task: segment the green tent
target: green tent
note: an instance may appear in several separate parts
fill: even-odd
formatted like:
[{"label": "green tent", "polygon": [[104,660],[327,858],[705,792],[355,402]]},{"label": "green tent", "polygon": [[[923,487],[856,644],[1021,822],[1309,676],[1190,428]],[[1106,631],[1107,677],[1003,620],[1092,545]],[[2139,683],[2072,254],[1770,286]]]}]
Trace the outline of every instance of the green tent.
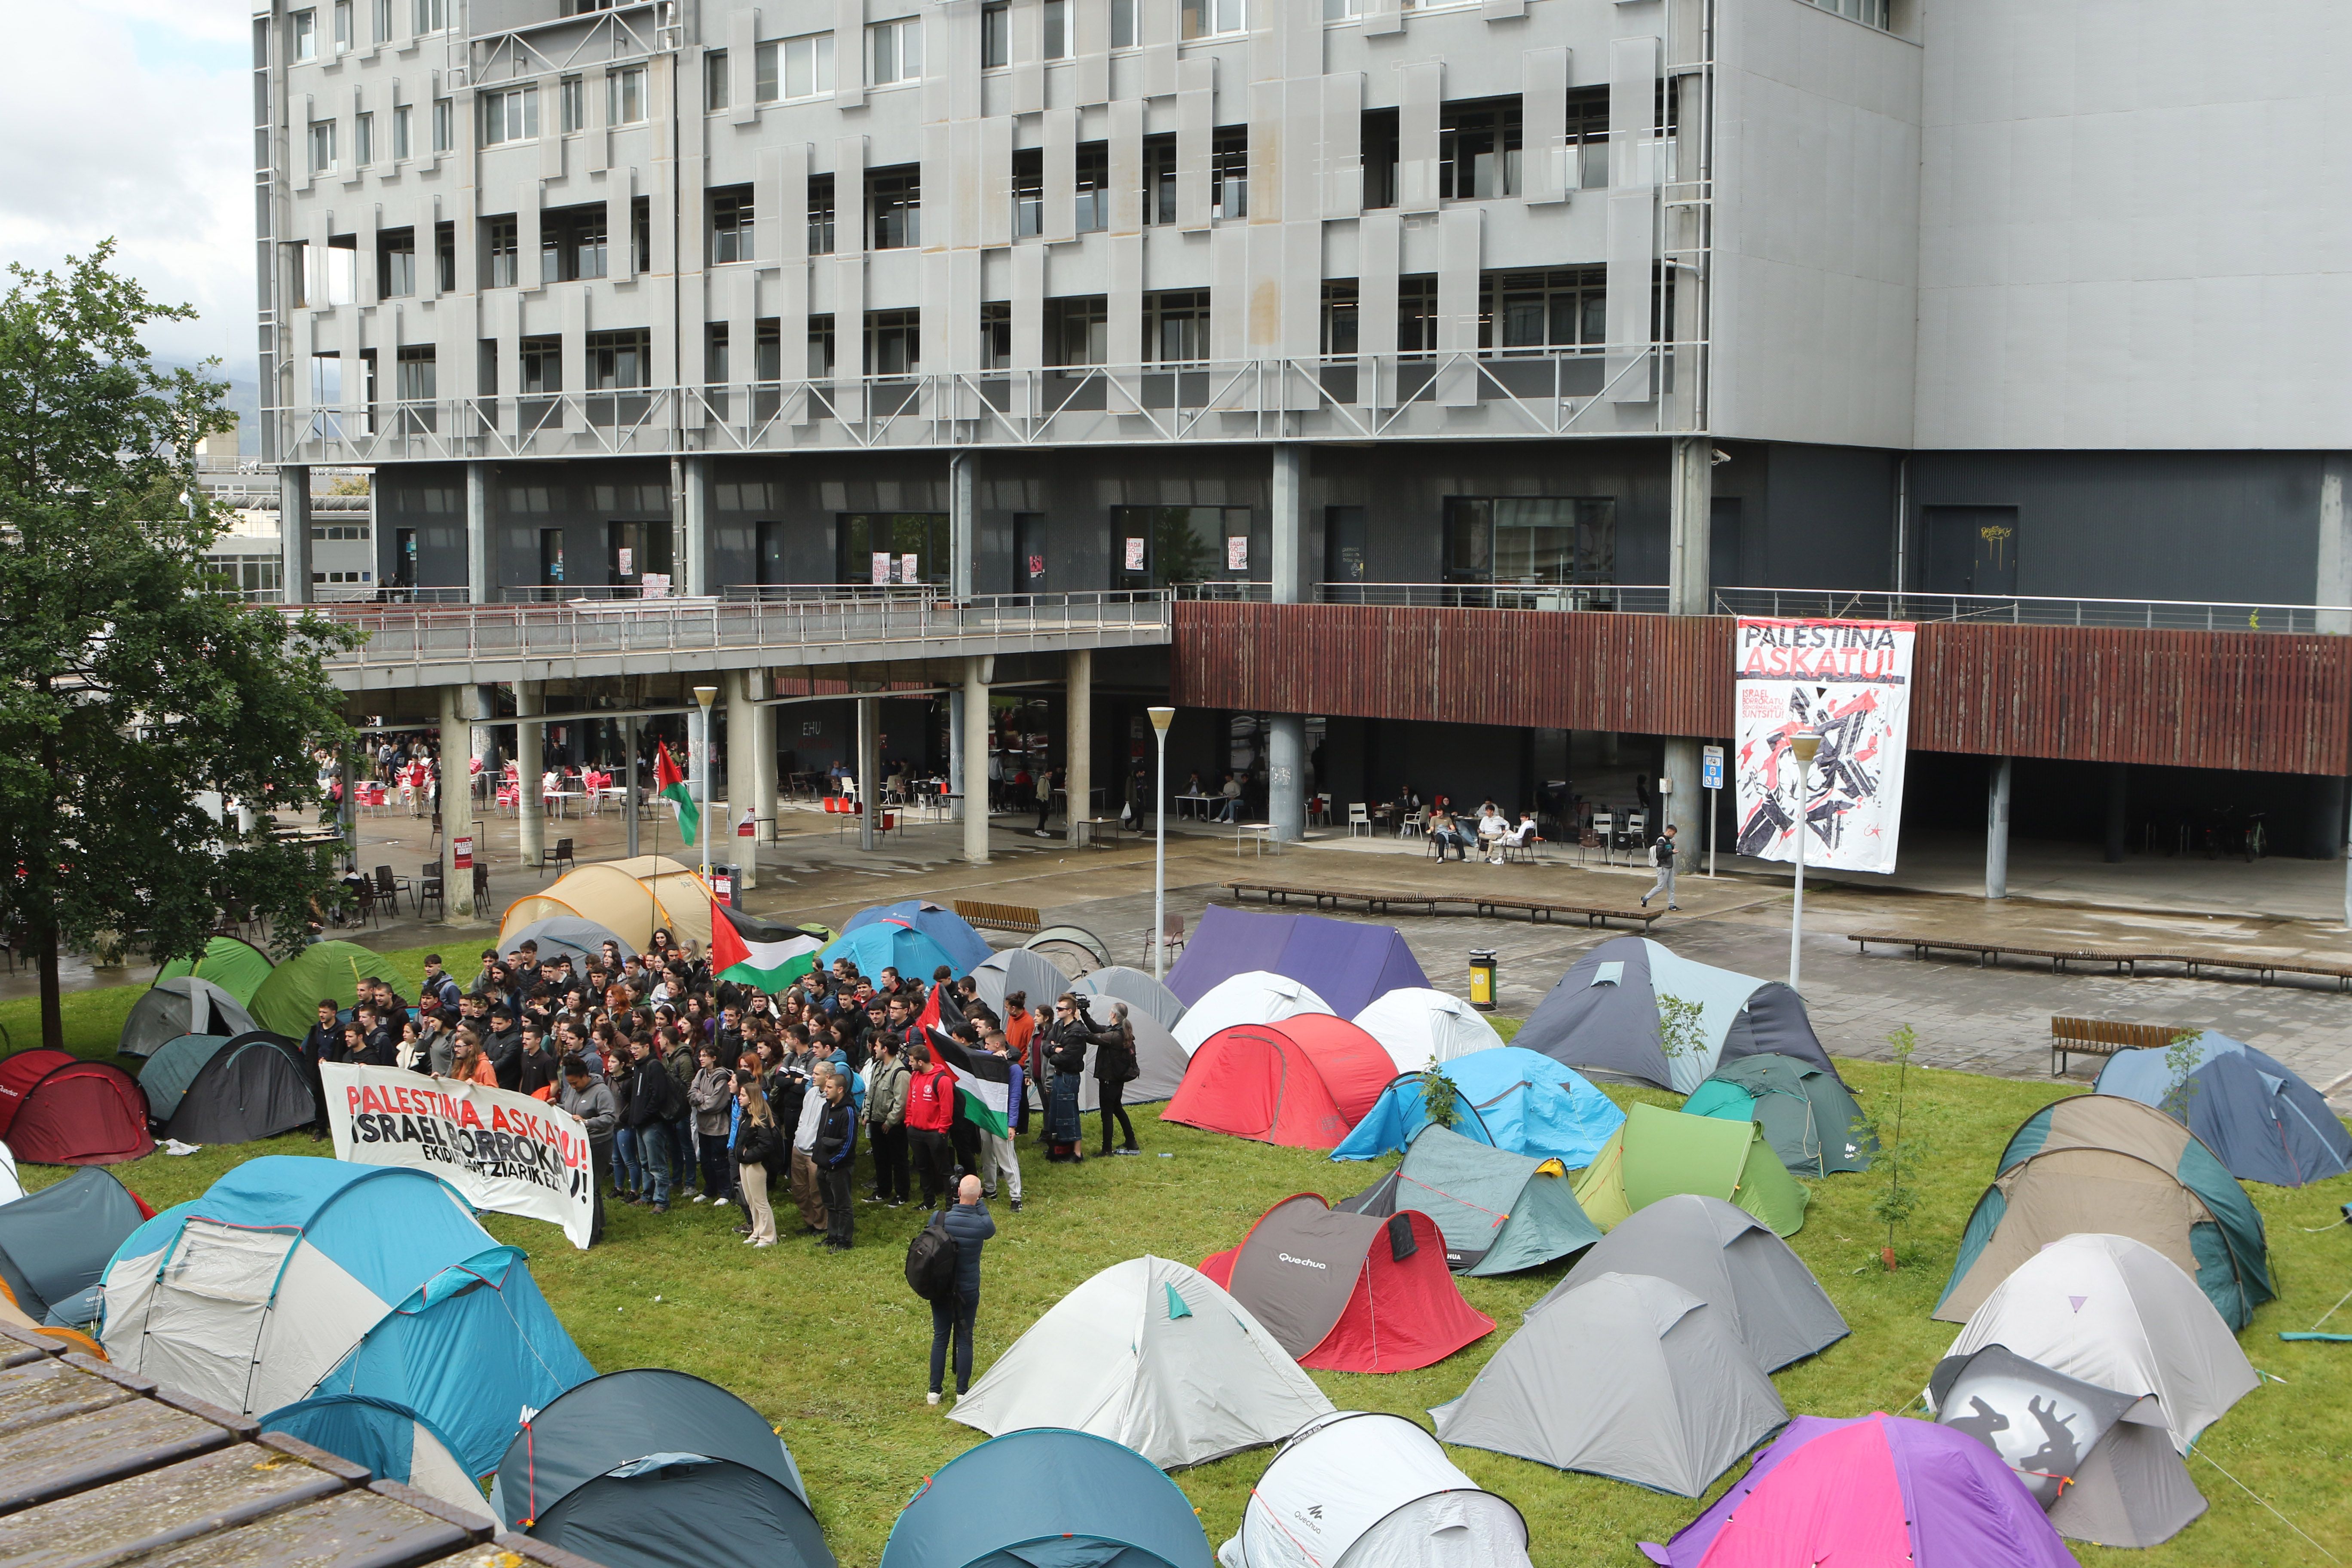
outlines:
[{"label": "green tent", "polygon": [[1853,1130],[1862,1114],[1852,1096],[1834,1076],[1811,1064],[1779,1054],[1767,1053],[1726,1062],[1689,1097],[1683,1108],[1684,1114],[1758,1122],[1776,1154],[1791,1173],[1811,1176],[1866,1170],[1876,1141]]},{"label": "green tent", "polygon": [[243,939],[229,935],[216,935],[210,940],[204,953],[193,963],[186,960],[174,960],[162,967],[156,978],[160,981],[192,975],[212,982],[248,1009],[256,993],[272,971],[272,963],[266,953]]},{"label": "green tent", "polygon": [[383,955],[352,943],[330,940],[314,944],[273,969],[253,995],[247,1009],[259,1027],[299,1040],[316,1023],[316,1006],[322,998],[333,1000],[340,1010],[352,1006],[357,1001],[357,979],[364,974],[397,986],[403,978],[394,964]]},{"label": "green tent", "polygon": [[1685,1114],[1636,1102],[1627,1120],[1577,1182],[1575,1194],[1586,1215],[1605,1232],[1649,1204],[1677,1194],[1695,1194],[1724,1199],[1753,1215],[1784,1237],[1801,1228],[1810,1195],[1775,1155],[1758,1123]]},{"label": "green tent", "polygon": [[1338,1205],[1341,1210],[1380,1216],[1402,1209],[1420,1210],[1435,1221],[1444,1239],[1448,1266],[1455,1273],[1488,1277],[1539,1267],[1599,1241],[1601,1232],[1579,1206],[1572,1181],[1560,1159],[1516,1153],[1472,1140],[1444,1127],[1429,1123],[1416,1134],[1399,1168],[1357,1196]]}]

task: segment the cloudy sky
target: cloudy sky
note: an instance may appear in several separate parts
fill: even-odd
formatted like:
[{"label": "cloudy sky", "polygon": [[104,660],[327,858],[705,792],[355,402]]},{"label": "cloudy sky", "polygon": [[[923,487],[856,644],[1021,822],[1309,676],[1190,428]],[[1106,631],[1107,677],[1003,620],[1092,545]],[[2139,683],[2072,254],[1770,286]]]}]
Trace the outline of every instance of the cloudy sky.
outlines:
[{"label": "cloudy sky", "polygon": [[163,300],[194,304],[201,319],[158,328],[149,339],[155,352],[181,361],[219,356],[240,380],[253,375],[254,265],[251,187],[249,7],[234,0],[71,0],[68,5],[9,5],[9,37],[19,56],[0,99],[0,259],[51,268],[110,235],[120,241],[119,263]]}]

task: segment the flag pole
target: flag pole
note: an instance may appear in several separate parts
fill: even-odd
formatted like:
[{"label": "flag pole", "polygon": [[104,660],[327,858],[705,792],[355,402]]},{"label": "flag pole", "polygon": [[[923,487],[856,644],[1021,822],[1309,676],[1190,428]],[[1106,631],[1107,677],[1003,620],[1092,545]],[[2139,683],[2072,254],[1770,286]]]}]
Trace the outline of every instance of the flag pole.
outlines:
[{"label": "flag pole", "polygon": [[694,773],[698,785],[699,815],[697,836],[702,851],[702,879],[708,892],[711,879],[709,797],[711,710],[718,689],[712,686],[698,686],[692,689],[699,708],[701,723],[699,739],[696,750]]}]

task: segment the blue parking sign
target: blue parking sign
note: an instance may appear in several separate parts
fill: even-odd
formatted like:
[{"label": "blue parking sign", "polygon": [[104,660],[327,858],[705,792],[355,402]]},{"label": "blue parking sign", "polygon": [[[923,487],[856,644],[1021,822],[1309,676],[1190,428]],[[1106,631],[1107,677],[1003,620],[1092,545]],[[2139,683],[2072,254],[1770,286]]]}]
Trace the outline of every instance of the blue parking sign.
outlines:
[{"label": "blue parking sign", "polygon": [[1706,745],[1702,751],[1702,787],[1712,790],[1723,788],[1725,753],[1724,747],[1717,745]]}]

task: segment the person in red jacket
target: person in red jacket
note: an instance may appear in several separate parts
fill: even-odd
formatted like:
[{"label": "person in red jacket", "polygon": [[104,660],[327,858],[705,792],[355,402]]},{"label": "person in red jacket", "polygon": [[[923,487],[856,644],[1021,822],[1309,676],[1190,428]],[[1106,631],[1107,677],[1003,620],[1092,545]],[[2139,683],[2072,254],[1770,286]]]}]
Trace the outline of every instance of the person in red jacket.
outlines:
[{"label": "person in red jacket", "polygon": [[948,1131],[953,1120],[956,1092],[954,1072],[935,1059],[927,1046],[919,1042],[909,1046],[907,1057],[911,1074],[908,1085],[905,1121],[912,1163],[919,1177],[921,1199],[926,1208],[937,1207],[946,1192],[950,1165]]}]

